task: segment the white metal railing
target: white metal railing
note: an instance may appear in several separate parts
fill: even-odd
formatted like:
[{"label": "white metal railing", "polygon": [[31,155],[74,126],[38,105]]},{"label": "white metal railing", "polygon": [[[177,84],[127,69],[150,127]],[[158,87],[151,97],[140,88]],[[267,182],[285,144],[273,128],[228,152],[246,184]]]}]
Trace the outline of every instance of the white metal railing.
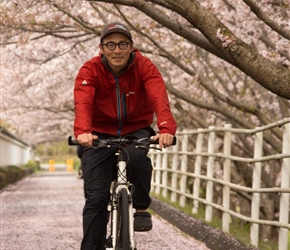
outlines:
[{"label": "white metal railing", "polygon": [[[235,217],[251,224],[250,235],[252,245],[258,248],[259,232],[259,224],[267,225],[279,228],[279,250],[284,250],[288,249],[288,233],[290,229],[289,218],[290,178],[290,118],[286,118],[282,120],[262,127],[249,130],[232,128],[229,124],[219,128],[211,126],[207,129],[198,129],[194,131],[185,130],[177,133],[177,145],[166,149],[161,152],[157,150],[150,150],[149,155],[152,161],[154,168],[152,180],[152,192],[159,194],[167,198],[170,191],[170,197],[172,202],[177,202],[178,197],[180,206],[184,207],[187,199],[192,200],[192,213],[194,214],[198,212],[200,202],[205,205],[205,220],[209,222],[212,220],[213,212],[213,208],[220,210],[222,213],[222,228],[224,232],[229,232],[231,216]],[[269,220],[263,220],[259,218],[260,210],[260,197],[261,193],[275,193],[280,193],[280,202],[279,221]],[[261,176],[263,164],[270,160],[281,162],[281,187],[261,188]],[[235,133],[244,134],[254,136],[254,147],[253,158],[242,157],[231,155],[232,138]],[[231,164],[235,162],[253,163],[252,183],[252,187],[248,187],[231,183]],[[269,133],[272,128],[281,128],[283,135],[282,146],[282,152],[278,154],[263,156],[263,136],[265,132]],[[230,209],[231,192],[242,191],[252,194],[251,209],[251,217],[247,216]],[[222,200],[221,204],[213,203],[214,184],[218,184],[222,186]],[[216,145],[216,132],[223,133],[223,152],[217,152]],[[214,177],[215,162],[218,158],[222,163],[222,178],[218,178]],[[194,157],[194,172],[188,170],[188,161],[189,157]],[[206,181],[205,192],[205,197],[200,197],[200,189],[201,181]],[[191,137],[194,137],[196,144],[194,149],[190,151],[188,142]],[[187,183],[190,177],[193,181],[193,190],[189,190]],[[206,165],[206,174],[201,174],[202,166]],[[205,137],[207,140],[207,147],[204,146]]]}]

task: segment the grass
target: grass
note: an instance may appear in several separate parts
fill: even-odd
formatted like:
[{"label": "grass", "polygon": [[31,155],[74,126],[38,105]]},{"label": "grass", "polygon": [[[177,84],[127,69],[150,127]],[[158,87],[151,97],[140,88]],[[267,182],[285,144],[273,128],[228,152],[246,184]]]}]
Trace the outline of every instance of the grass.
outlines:
[{"label": "grass", "polygon": [[[211,222],[205,221],[205,209],[203,204],[200,204],[199,210],[197,214],[192,214],[192,204],[188,202],[186,203],[185,207],[181,207],[177,202],[172,202],[167,198],[162,197],[161,195],[157,195],[152,193],[151,196],[156,198],[167,204],[171,205],[176,208],[190,216],[195,218],[212,227],[219,230],[222,230],[222,221],[221,216],[218,215],[213,217]],[[233,218],[230,227],[230,231],[228,235],[240,241],[246,246],[251,247],[250,243],[250,224],[244,222],[237,218]],[[259,250],[278,250],[277,242],[269,241],[259,241]],[[290,242],[290,231],[289,233],[288,242]]]}]

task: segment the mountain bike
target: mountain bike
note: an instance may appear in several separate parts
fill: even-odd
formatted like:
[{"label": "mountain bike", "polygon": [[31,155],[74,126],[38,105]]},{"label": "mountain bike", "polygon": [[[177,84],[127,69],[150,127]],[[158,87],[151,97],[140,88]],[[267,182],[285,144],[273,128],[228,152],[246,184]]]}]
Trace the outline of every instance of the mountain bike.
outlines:
[{"label": "mountain bike", "polygon": [[[133,146],[137,148],[149,149],[152,148],[161,150],[157,147],[152,146],[152,144],[159,144],[158,139],[156,142],[151,138],[146,138],[138,139],[135,137],[127,136],[119,138],[100,139],[93,141],[93,145],[91,148],[99,149],[97,148],[113,147],[117,148],[115,156],[116,157],[117,177],[112,182],[110,200],[108,206],[108,219],[110,222],[110,233],[107,239],[106,248],[108,250],[137,250],[135,239],[133,217],[133,199],[134,185],[127,180],[127,168],[129,160],[129,155],[126,149],[126,146]],[[80,144],[76,140],[72,140],[72,137],[68,137],[68,144],[71,146]],[[174,146],[176,139],[174,136]]]}]

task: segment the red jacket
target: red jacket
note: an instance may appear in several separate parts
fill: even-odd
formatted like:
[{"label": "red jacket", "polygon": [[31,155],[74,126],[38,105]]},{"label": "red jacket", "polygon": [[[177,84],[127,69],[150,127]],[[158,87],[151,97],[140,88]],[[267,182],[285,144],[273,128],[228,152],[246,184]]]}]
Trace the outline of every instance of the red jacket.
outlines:
[{"label": "red jacket", "polygon": [[151,125],[153,121],[154,111],[157,117],[157,125],[160,133],[169,133],[174,135],[176,131],[176,123],[171,113],[165,85],[161,75],[155,65],[147,58],[142,55],[139,51],[135,49],[132,54],[132,61],[126,70],[118,76],[115,76],[108,68],[101,55],[93,58],[82,66],[76,78],[74,91],[75,113],[74,132],[76,137],[81,134],[94,131],[109,134],[113,136],[122,136],[134,131]]}]

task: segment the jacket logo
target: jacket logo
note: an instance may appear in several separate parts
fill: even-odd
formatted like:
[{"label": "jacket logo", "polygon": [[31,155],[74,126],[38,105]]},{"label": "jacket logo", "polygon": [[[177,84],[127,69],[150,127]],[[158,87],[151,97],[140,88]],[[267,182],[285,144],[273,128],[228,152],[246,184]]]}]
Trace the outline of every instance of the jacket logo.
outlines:
[{"label": "jacket logo", "polygon": [[87,85],[87,81],[85,79],[82,83],[82,85],[85,85],[83,86]]},{"label": "jacket logo", "polygon": [[129,92],[129,93],[125,95],[128,96],[135,94],[135,92]]}]

